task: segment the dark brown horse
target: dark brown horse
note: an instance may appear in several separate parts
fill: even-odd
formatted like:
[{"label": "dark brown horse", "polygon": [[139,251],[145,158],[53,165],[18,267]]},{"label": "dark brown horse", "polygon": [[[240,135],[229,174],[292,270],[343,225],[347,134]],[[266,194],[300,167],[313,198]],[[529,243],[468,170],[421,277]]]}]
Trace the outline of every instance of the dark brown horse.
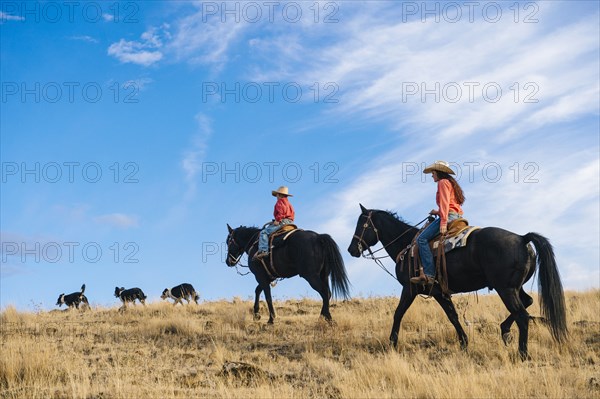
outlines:
[{"label": "dark brown horse", "polygon": [[[449,290],[455,293],[476,291],[487,287],[496,291],[511,314],[501,325],[502,338],[506,344],[510,337],[510,328],[515,321],[519,330],[519,353],[523,359],[528,358],[528,325],[530,317],[526,309],[533,303],[533,299],[523,290],[523,286],[533,275],[537,266],[541,310],[553,337],[558,342],[563,342],[568,336],[566,319],[564,295],[552,247],[546,238],[536,233],[528,233],[523,236],[496,227],[487,227],[472,232],[466,247],[452,250],[446,254]],[[416,228],[407,224],[391,212],[379,210],[367,210],[360,204],[361,210],[354,235],[348,250],[352,256],[358,257],[367,249],[381,241],[391,259],[397,259],[400,252],[410,244],[417,232]],[[429,287],[410,283],[409,266],[397,262],[395,271],[397,279],[403,287],[401,297],[395,313],[390,338],[392,345],[397,346],[399,329],[402,318],[418,294],[428,294],[434,297],[443,309],[456,330],[461,347],[466,348],[468,344],[468,338],[461,325],[456,311],[450,297],[443,294],[439,284]],[[533,243],[537,252],[534,252],[529,243]]]},{"label": "dark brown horse", "polygon": [[[328,321],[332,320],[329,310],[329,303],[331,295],[329,284],[329,277],[331,277],[331,284],[334,295],[349,298],[349,283],[343,260],[338,247],[334,240],[328,234],[321,234],[311,231],[301,230],[290,235],[284,246],[272,250],[275,272],[266,270],[260,260],[252,259],[257,250],[257,240],[260,229],[256,227],[246,227],[242,226],[234,229],[227,225],[229,233],[227,240],[228,252],[226,260],[226,264],[231,267],[236,265],[244,253],[248,254],[249,260],[249,269],[254,275],[258,284],[255,291],[254,315],[256,319],[260,318],[259,313],[259,303],[260,293],[264,291],[270,315],[268,323],[273,324],[275,313],[272,302],[270,283],[277,278],[287,278],[299,275],[308,281],[312,288],[319,293],[323,301],[321,315]],[[265,263],[270,260],[266,256]]]}]

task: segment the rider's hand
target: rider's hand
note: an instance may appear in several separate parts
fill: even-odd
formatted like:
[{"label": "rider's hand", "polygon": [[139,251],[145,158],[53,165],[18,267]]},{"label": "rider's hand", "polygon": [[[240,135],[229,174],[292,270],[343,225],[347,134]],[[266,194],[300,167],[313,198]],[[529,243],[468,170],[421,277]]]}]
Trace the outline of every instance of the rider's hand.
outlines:
[{"label": "rider's hand", "polygon": [[273,225],[278,225],[281,223],[279,221],[275,220],[273,221]]},{"label": "rider's hand", "polygon": [[440,228],[440,234],[442,234],[442,235],[447,233],[447,226],[443,225],[441,225]]},{"label": "rider's hand", "polygon": [[432,209],[429,214],[432,215],[439,215],[439,211],[434,209]]}]

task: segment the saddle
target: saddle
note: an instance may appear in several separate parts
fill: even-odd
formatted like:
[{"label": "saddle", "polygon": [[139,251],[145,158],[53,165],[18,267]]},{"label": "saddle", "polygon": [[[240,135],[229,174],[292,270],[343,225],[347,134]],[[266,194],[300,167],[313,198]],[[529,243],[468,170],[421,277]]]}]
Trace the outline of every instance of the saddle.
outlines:
[{"label": "saddle", "polygon": [[[448,281],[445,257],[445,253],[457,248],[466,247],[468,238],[473,231],[480,229],[480,227],[473,226],[469,226],[467,220],[463,218],[459,218],[449,223],[446,236],[442,243],[440,233],[429,242],[430,249],[434,257],[437,279],[441,286],[443,292],[447,295],[451,294],[448,285]],[[418,275],[422,269],[422,265],[416,240],[418,237],[418,233],[408,248],[401,252],[397,260],[402,262],[401,267],[404,267],[404,254],[407,250],[410,258],[409,264],[413,264],[413,269],[411,275]],[[440,249],[440,243],[443,245]]]},{"label": "saddle", "polygon": [[[268,260],[261,258],[260,261],[265,269],[271,280],[276,280],[279,276],[276,269],[273,259],[273,253],[274,249],[283,247],[285,244],[285,242],[289,236],[298,231],[303,231],[294,224],[286,224],[279,229],[269,235],[269,253]],[[275,282],[271,282],[273,287]]]},{"label": "saddle", "polygon": [[[472,226],[468,226],[468,219],[460,218],[449,222],[447,232],[443,244],[444,254],[454,249],[466,246],[468,238],[473,231],[480,229],[480,227]],[[439,234],[429,241],[431,251],[435,258],[438,252],[438,248],[440,241],[441,235]],[[418,250],[418,245],[416,245],[416,240],[417,236],[414,243],[411,244],[410,256],[414,258]]]},{"label": "saddle", "polygon": [[270,234],[269,239],[270,246],[271,250],[277,248],[282,247],[289,236],[299,230],[295,224],[285,224],[281,228]]}]

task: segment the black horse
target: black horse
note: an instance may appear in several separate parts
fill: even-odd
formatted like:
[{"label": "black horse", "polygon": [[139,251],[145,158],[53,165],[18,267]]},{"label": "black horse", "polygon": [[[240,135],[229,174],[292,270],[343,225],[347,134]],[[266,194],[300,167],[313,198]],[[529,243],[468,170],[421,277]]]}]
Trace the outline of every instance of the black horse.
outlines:
[{"label": "black horse", "polygon": [[[272,254],[275,272],[266,270],[260,260],[252,259],[257,250],[258,236],[261,229],[254,227],[241,227],[234,229],[227,225],[229,233],[227,239],[228,251],[226,264],[231,267],[236,265],[244,253],[248,254],[249,260],[249,269],[254,275],[258,284],[255,293],[254,314],[256,319],[260,319],[259,310],[259,303],[260,293],[264,291],[269,311],[269,324],[273,324],[275,313],[272,302],[270,283],[277,278],[287,278],[299,275],[308,281],[312,288],[319,293],[323,300],[321,315],[328,321],[332,320],[329,310],[329,304],[331,293],[328,280],[331,275],[331,285],[335,296],[349,298],[349,283],[343,260],[337,245],[331,236],[310,231],[301,230],[294,233],[289,236],[284,246],[272,250]],[[270,257],[265,257],[263,261],[268,262]]]},{"label": "black horse", "polygon": [[[551,244],[546,238],[536,233],[529,233],[523,236],[496,227],[488,227],[471,232],[467,247],[454,249],[446,254],[448,282],[450,291],[454,293],[475,291],[484,288],[495,289],[510,313],[507,319],[501,323],[501,333],[505,345],[510,341],[510,329],[515,320],[519,329],[519,353],[523,359],[528,358],[528,325],[530,317],[526,309],[534,301],[522,288],[535,272],[537,260],[539,274],[538,279],[542,315],[547,319],[547,324],[554,339],[559,343],[564,341],[568,335],[566,323],[564,295]],[[362,212],[358,219],[355,233],[348,250],[352,256],[359,257],[364,251],[380,241],[391,258],[396,260],[401,251],[409,245],[418,231],[415,227],[409,225],[390,212],[379,210],[367,210],[360,204]],[[433,287],[429,286],[411,284],[409,280],[411,266],[406,262],[396,262],[396,277],[403,287],[401,297],[395,313],[390,338],[391,343],[396,347],[400,325],[402,318],[418,294],[427,294],[433,296],[443,309],[456,330],[462,348],[466,349],[468,341],[450,297],[444,294],[437,282]],[[534,244],[537,255],[530,246],[530,242]]]}]

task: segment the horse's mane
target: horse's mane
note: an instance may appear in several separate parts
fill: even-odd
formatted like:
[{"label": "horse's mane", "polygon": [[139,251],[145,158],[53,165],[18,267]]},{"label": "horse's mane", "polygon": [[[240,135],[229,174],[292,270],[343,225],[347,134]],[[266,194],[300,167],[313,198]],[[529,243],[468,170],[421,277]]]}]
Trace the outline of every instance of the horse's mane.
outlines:
[{"label": "horse's mane", "polygon": [[379,212],[383,212],[386,213],[397,220],[405,224],[410,225],[412,224],[408,222],[400,216],[395,212],[390,210],[382,210]]},{"label": "horse's mane", "polygon": [[239,226],[239,227],[235,229],[242,233],[248,232],[251,231],[262,230],[258,227],[254,226]]}]

